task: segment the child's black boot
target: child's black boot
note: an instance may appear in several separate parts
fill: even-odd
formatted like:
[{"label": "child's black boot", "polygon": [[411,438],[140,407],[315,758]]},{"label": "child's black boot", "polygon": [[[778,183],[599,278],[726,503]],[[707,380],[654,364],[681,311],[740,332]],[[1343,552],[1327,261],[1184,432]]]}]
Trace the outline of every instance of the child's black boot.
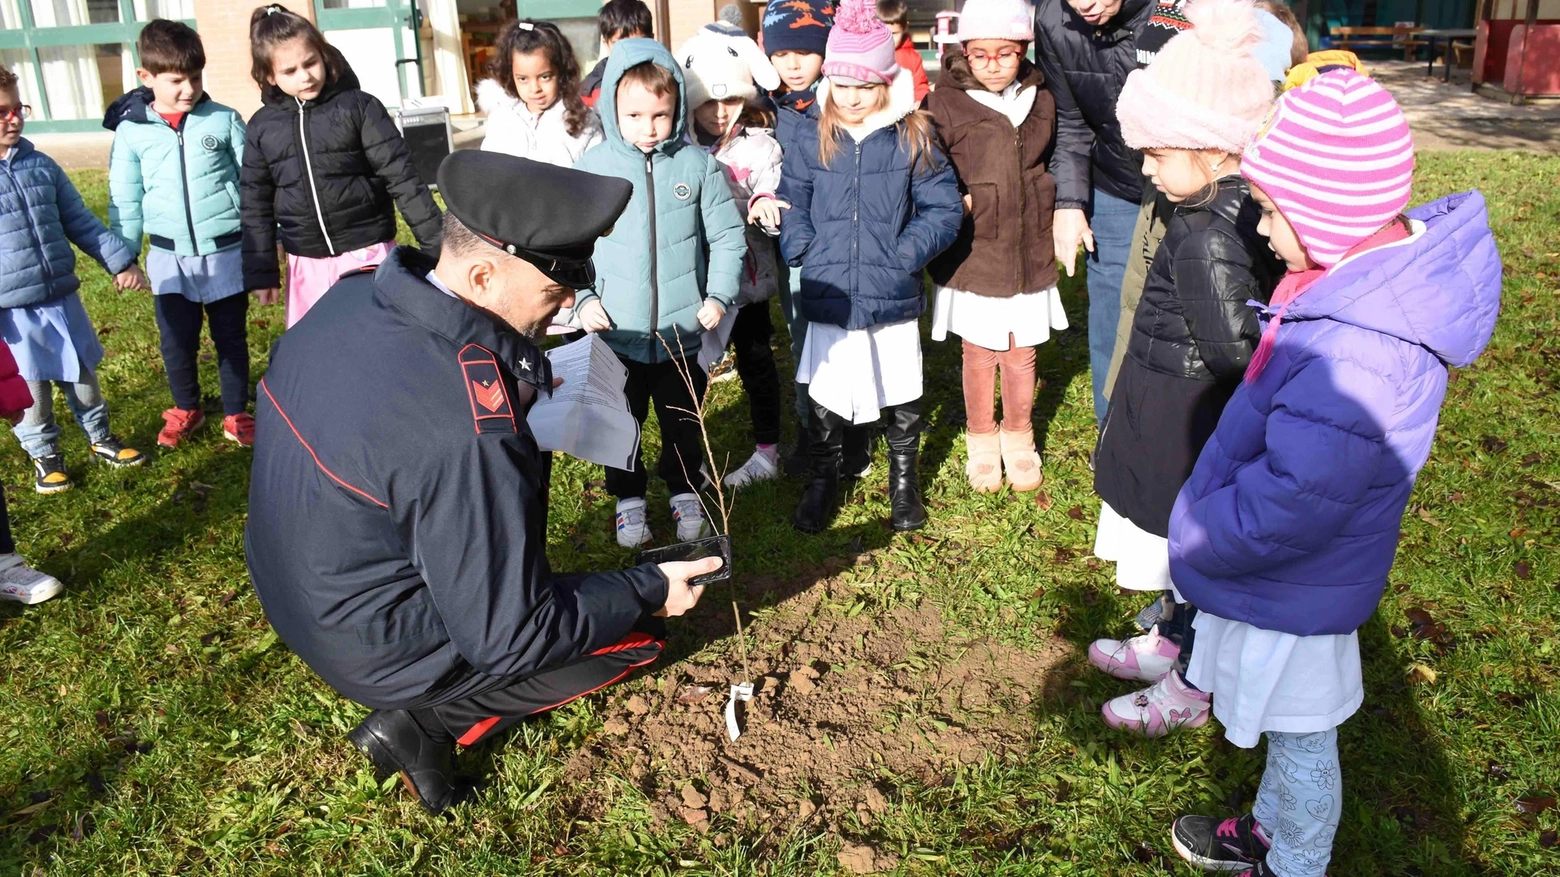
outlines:
[{"label": "child's black boot", "polygon": [[809,424],[810,456],[810,468],[807,485],[792,520],[794,528],[806,533],[817,533],[827,528],[837,505],[843,444],[847,423],[840,415],[814,404]]},{"label": "child's black boot", "polygon": [[887,409],[887,440],[889,463],[889,486],[892,528],[897,531],[908,531],[923,528],[927,523],[917,471],[919,439],[923,426],[920,399]]}]

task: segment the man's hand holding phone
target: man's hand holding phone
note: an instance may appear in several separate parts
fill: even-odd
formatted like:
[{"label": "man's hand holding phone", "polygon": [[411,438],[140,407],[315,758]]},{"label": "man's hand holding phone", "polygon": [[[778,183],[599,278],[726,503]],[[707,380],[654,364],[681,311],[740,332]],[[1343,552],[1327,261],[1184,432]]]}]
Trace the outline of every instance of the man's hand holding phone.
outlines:
[{"label": "man's hand holding phone", "polygon": [[720,570],[724,560],[720,557],[707,557],[699,560],[658,564],[658,567],[668,580],[667,599],[665,605],[653,615],[660,617],[679,617],[695,606],[704,590],[703,586],[690,586],[687,580]]}]

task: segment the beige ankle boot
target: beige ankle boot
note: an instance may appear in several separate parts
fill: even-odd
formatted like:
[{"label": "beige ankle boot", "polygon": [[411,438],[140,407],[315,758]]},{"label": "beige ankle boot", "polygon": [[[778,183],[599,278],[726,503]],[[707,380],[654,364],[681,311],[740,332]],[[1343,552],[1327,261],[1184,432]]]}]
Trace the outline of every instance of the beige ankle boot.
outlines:
[{"label": "beige ankle boot", "polygon": [[1036,451],[1032,427],[1019,432],[1013,432],[1003,429],[999,431],[1001,455],[1009,483],[1014,491],[1025,492],[1038,489],[1043,481],[1041,470],[1041,459]]},{"label": "beige ankle boot", "polygon": [[990,493],[998,491],[1002,483],[1002,451],[998,432],[985,435],[966,433],[968,460],[966,467],[966,474],[972,489],[977,492]]}]

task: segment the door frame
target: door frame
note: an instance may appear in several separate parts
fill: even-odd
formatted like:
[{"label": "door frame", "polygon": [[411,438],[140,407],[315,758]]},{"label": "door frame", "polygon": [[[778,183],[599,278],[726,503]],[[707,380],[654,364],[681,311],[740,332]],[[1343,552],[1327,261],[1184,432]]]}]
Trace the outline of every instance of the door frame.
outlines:
[{"label": "door frame", "polygon": [[[409,96],[406,67],[411,63],[416,66],[419,83],[418,94],[422,93],[426,78],[421,48],[420,27],[422,13],[415,0],[381,0],[384,5],[367,8],[349,9],[325,9],[325,0],[313,0],[316,25],[328,36],[332,30],[358,30],[382,28],[390,30],[392,36],[397,69],[397,79],[402,101]],[[412,57],[407,58],[403,31],[411,32]]]},{"label": "door frame", "polygon": [[[20,49],[30,53],[33,66],[34,84],[41,106],[36,108],[43,118],[28,121],[27,128],[35,133],[72,133],[102,130],[101,119],[53,120],[38,49],[59,46],[81,46],[118,43],[127,46],[133,64],[138,67],[139,60],[136,42],[147,22],[135,21],[134,0],[119,0],[120,22],[38,28],[34,26],[31,0],[18,0],[17,5],[20,17],[20,27],[0,31],[0,49]],[[195,29],[195,19],[183,19],[184,23]]]}]

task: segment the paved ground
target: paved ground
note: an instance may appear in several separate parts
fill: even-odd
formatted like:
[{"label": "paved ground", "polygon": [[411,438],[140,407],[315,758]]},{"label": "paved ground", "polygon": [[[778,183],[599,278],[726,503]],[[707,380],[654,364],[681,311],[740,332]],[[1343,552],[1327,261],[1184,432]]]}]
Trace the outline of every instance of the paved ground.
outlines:
[{"label": "paved ground", "polygon": [[1427,77],[1425,63],[1394,61],[1368,61],[1371,74],[1393,93],[1409,120],[1418,150],[1457,149],[1522,150],[1551,153],[1560,152],[1560,104],[1550,103],[1514,107],[1503,100],[1471,93],[1467,70],[1455,71],[1450,85],[1442,81],[1442,68],[1437,65],[1434,77]]},{"label": "paved ground", "polygon": [[[1391,91],[1402,106],[1414,132],[1416,147],[1421,150],[1450,149],[1522,150],[1551,153],[1560,152],[1560,104],[1554,103],[1516,107],[1500,100],[1470,92],[1467,70],[1454,71],[1451,84],[1443,83],[1439,66],[1432,77],[1427,77],[1425,64],[1417,62],[1369,61],[1372,74]],[[113,135],[106,131],[83,134],[42,134],[30,137],[39,148],[54,157],[65,169],[106,168]],[[455,148],[478,148],[484,135],[480,116],[462,116],[453,118]]]}]

